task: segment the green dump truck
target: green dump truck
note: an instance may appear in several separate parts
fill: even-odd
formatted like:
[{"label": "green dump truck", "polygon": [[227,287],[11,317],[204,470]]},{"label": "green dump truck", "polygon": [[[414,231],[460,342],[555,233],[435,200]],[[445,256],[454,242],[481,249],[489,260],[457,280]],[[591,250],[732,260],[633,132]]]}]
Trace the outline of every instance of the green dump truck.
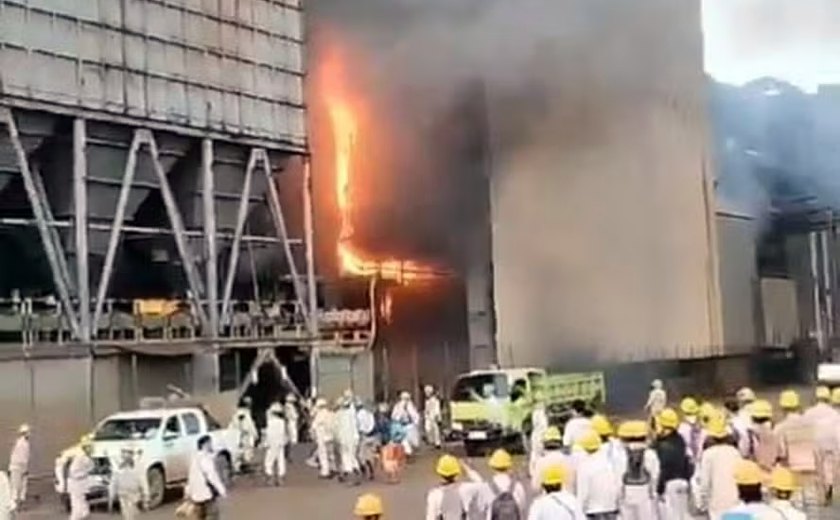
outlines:
[{"label": "green dump truck", "polygon": [[544,400],[550,423],[559,426],[563,424],[568,416],[572,402],[578,399],[597,407],[605,403],[606,391],[604,376],[602,372],[550,374],[543,369],[533,368],[495,368],[486,370],[476,370],[459,376],[453,388],[450,401],[450,431],[453,438],[463,441],[468,456],[481,454],[487,446],[505,445],[522,450],[531,431],[531,415],[537,394]]}]

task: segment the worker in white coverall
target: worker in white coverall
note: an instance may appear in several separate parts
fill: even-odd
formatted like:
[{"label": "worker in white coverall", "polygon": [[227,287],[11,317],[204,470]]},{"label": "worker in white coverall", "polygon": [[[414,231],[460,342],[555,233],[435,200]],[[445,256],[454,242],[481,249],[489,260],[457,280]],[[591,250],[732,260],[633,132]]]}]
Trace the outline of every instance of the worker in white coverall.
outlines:
[{"label": "worker in white coverall", "polygon": [[121,453],[121,460],[113,472],[109,488],[109,503],[119,502],[121,516],[125,520],[134,520],[139,514],[139,506],[146,503],[149,497],[147,480],[135,466],[134,455],[134,450],[125,447]]},{"label": "worker in white coverall", "polygon": [[703,431],[703,426],[699,416],[700,407],[695,399],[691,397],[686,397],[681,402],[680,407],[683,417],[677,431],[683,439],[686,445],[688,455],[691,462],[695,467],[698,465],[700,456],[703,450],[703,446],[705,439],[705,435]]},{"label": "worker in white coverall", "polygon": [[645,409],[648,414],[649,420],[649,426],[651,429],[655,428],[657,418],[661,412],[667,405],[667,394],[664,388],[664,384],[660,379],[656,379],[651,384],[651,388],[648,399],[645,405]]},{"label": "worker in white coverall", "polygon": [[751,406],[755,402],[756,398],[754,391],[747,386],[738,390],[736,397],[738,408],[730,419],[730,426],[735,434],[736,446],[743,457],[747,458],[750,457],[750,431],[753,426],[751,411]]},{"label": "worker in white coverall", "polygon": [[564,466],[558,464],[547,467],[541,472],[540,477],[543,492],[541,496],[537,497],[531,505],[527,516],[527,520],[585,520],[588,519],[575,495],[566,489],[566,483],[570,479]]},{"label": "worker in white coverall", "polygon": [[739,452],[734,446],[734,442],[725,422],[725,418],[721,415],[710,420],[706,433],[709,445],[701,455],[700,466],[697,471],[698,477],[698,488],[697,492],[700,509],[707,511],[709,520],[719,520],[724,512],[737,505],[739,501],[738,491],[734,476],[736,466],[742,458]]},{"label": "worker in white coverall", "polygon": [[243,469],[243,466],[249,466],[254,460],[254,452],[257,444],[258,432],[251,413],[251,401],[249,397],[243,398],[241,406],[236,410],[228,428],[235,433],[237,440],[237,445],[239,448],[240,458],[237,465],[237,469]]},{"label": "worker in white coverall", "polygon": [[838,446],[837,429],[840,422],[840,414],[830,405],[831,397],[831,390],[825,386],[818,386],[815,393],[816,403],[802,414],[804,419],[813,425],[817,452],[818,471],[824,488],[825,502],[830,503],[833,498],[834,473],[836,469],[838,457]]},{"label": "worker in white coverall", "polygon": [[739,503],[726,511],[723,517],[725,519],[729,517],[738,518],[747,518],[759,520],[787,520],[783,513],[763,501],[762,486],[765,476],[759,466],[751,460],[741,459],[735,467],[734,478],[737,486],[739,498]]},{"label": "worker in white coverall", "polygon": [[19,434],[11,453],[9,463],[9,474],[12,497],[15,502],[18,511],[26,498],[30,459],[30,428],[28,424],[23,424],[17,429]]},{"label": "worker in white coverall", "polygon": [[578,462],[576,469],[576,495],[584,512],[590,520],[614,520],[618,518],[621,489],[621,480],[608,459],[605,451],[601,449],[602,445],[600,437],[596,431],[592,430],[580,438],[579,445],[584,453]]},{"label": "worker in white coverall", "polygon": [[[485,518],[489,520],[496,520],[493,516],[494,501],[504,493],[509,493],[514,502],[520,518],[524,517],[527,504],[527,496],[525,488],[522,483],[517,480],[513,470],[513,460],[510,454],[502,449],[496,449],[488,460],[488,465],[493,471],[493,475],[486,481],[479,473],[464,462],[461,463],[469,481],[480,484],[474,500],[477,518]],[[497,503],[497,509],[502,509]]]},{"label": "worker in white coverall", "polygon": [[543,398],[541,394],[535,394],[534,398],[535,402],[531,415],[531,430],[529,452],[529,467],[533,467],[538,459],[543,455],[544,448],[543,443],[543,439],[549,427],[549,423]]},{"label": "worker in white coverall", "polygon": [[[561,465],[565,468],[567,473],[570,477],[570,484],[573,484],[573,475],[570,471],[571,466],[569,456],[563,451],[562,440],[562,436],[558,428],[553,425],[547,428],[543,437],[543,452],[541,456],[532,460],[529,469],[531,480],[531,484],[533,491],[539,492],[542,488],[541,476],[545,469],[552,466]],[[574,493],[574,487],[570,485],[568,490]]]},{"label": "worker in white coverall", "polygon": [[286,474],[286,446],[288,441],[287,432],[287,425],[282,415],[282,406],[277,402],[269,411],[269,415],[266,428],[265,439],[264,471],[268,485],[280,486]]},{"label": "worker in white coverall", "polygon": [[288,444],[291,446],[298,444],[299,440],[299,413],[296,402],[296,396],[292,393],[290,393],[286,396],[284,408],[284,413],[287,429]]},{"label": "worker in white coverall", "polygon": [[404,390],[400,395],[400,399],[394,406],[392,410],[392,420],[396,421],[404,425],[406,432],[405,438],[403,442],[403,447],[406,455],[410,456],[419,445],[419,428],[420,416],[414,404],[411,400],[411,394]]},{"label": "worker in white coverall", "polygon": [[90,511],[86,496],[90,486],[90,480],[91,474],[94,469],[94,463],[90,456],[92,449],[92,439],[89,437],[85,437],[80,446],[80,451],[76,454],[70,464],[67,477],[67,489],[70,501],[70,520],[81,520],[89,517]]},{"label": "worker in white coverall", "polygon": [[656,485],[659,479],[660,467],[658,458],[654,450],[648,447],[647,440],[649,432],[647,424],[643,421],[629,421],[619,425],[618,434],[624,443],[627,456],[619,473],[622,479],[621,496],[619,503],[621,520],[648,520],[657,518]]},{"label": "worker in white coverall", "polygon": [[816,508],[825,500],[825,491],[822,485],[822,476],[818,471],[817,437],[814,425],[810,422],[799,412],[801,405],[799,394],[792,390],[782,391],[779,397],[779,405],[786,416],[773,428],[780,445],[779,456],[780,462],[794,472],[799,488],[797,500],[810,515],[816,513]]},{"label": "worker in white coverall", "polygon": [[441,436],[440,425],[442,418],[441,402],[431,385],[426,385],[424,389],[425,400],[424,407],[424,425],[426,440],[429,444],[437,448],[441,448]]},{"label": "worker in white coverall", "polygon": [[328,409],[326,400],[322,398],[317,398],[315,405],[315,409],[311,426],[311,431],[316,447],[316,457],[319,469],[319,476],[322,478],[329,478],[332,474],[332,469],[330,465],[330,460],[329,451],[334,440],[333,423],[333,413]]},{"label": "worker in white coverall", "polygon": [[12,492],[10,481],[8,476],[5,471],[0,471],[0,520],[11,520],[15,512],[15,501]]},{"label": "worker in white coverall", "polygon": [[358,475],[360,469],[357,456],[360,440],[360,436],[353,396],[352,392],[348,390],[344,394],[340,407],[336,414],[336,440],[338,444],[340,468],[341,472],[339,480]]}]

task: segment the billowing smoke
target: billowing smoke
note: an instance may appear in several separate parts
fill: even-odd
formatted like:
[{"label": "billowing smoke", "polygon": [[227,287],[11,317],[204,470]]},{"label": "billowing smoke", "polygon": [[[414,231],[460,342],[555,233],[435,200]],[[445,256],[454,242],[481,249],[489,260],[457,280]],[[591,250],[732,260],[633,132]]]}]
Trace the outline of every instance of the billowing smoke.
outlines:
[{"label": "billowing smoke", "polygon": [[[388,137],[406,144],[390,173],[402,187],[391,191],[393,202],[415,208],[413,222],[434,221],[438,236],[459,242],[464,210],[456,204],[424,211],[411,200],[439,200],[439,196],[424,198],[442,185],[455,188],[471,166],[468,153],[459,164],[445,160],[446,143],[478,133],[455,122],[444,124],[453,107],[484,96],[492,177],[494,290],[502,362],[549,365],[576,361],[705,355],[719,345],[718,311],[710,249],[709,202],[704,175],[708,154],[699,1],[645,0],[313,0],[308,3],[318,58],[318,30],[335,31],[338,40],[362,49],[372,73],[364,74],[365,86],[391,124]],[[465,195],[449,199],[459,203],[471,196],[468,182]]]}]

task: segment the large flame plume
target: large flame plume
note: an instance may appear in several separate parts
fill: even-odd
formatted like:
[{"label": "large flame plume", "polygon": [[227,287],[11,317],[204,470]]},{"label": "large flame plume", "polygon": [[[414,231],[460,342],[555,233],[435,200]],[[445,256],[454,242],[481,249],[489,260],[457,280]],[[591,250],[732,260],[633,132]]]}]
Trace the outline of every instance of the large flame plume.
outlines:
[{"label": "large flame plume", "polygon": [[349,92],[340,54],[334,51],[326,62],[320,88],[332,128],[336,190],[336,200],[340,218],[340,228],[338,236],[337,251],[340,273],[344,275],[372,277],[376,276],[401,283],[434,278],[436,274],[433,269],[417,261],[392,258],[382,259],[372,258],[353,245],[352,240],[355,233],[353,223],[354,204],[353,193],[353,178],[357,140],[360,127],[357,116],[358,108]]}]

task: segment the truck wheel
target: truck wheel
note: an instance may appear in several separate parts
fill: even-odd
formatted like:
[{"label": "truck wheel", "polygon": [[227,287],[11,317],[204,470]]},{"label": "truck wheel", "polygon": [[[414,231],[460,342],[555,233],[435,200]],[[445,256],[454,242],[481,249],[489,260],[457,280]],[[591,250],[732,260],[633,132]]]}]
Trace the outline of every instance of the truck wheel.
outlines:
[{"label": "truck wheel", "polygon": [[223,484],[226,486],[230,486],[233,478],[233,470],[230,458],[226,453],[222,453],[216,456],[216,467]]},{"label": "truck wheel", "polygon": [[163,503],[166,489],[164,471],[158,467],[154,467],[149,470],[147,475],[149,490],[149,510],[159,507]]},{"label": "truck wheel", "polygon": [[483,446],[481,442],[464,440],[464,444],[465,452],[468,457],[481,457],[483,454]]}]

